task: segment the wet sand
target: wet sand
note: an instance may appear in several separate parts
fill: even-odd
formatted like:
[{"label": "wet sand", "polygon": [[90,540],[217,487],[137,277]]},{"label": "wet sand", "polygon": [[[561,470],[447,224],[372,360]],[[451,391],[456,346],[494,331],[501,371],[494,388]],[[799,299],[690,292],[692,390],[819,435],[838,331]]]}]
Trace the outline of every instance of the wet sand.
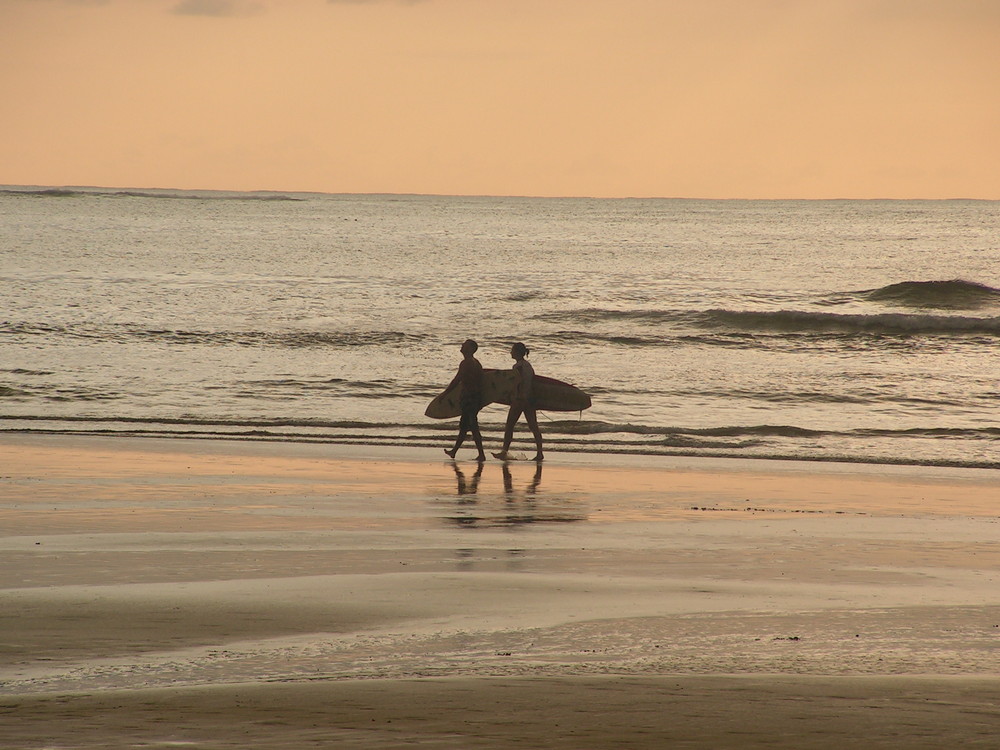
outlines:
[{"label": "wet sand", "polygon": [[993,471],[697,459],[578,456],[552,452],[546,464],[451,462],[431,449],[127,438],[7,435],[0,442],[0,748],[185,747],[816,747],[996,747],[1000,717],[1000,478]]}]

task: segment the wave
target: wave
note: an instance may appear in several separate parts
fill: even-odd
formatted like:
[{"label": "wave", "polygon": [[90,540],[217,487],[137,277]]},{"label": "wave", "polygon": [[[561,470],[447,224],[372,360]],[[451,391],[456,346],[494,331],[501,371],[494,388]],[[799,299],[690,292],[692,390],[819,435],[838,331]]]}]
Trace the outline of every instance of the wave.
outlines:
[{"label": "wave", "polygon": [[657,309],[631,310],[596,308],[584,308],[574,310],[547,312],[534,315],[531,319],[553,322],[560,322],[569,321],[582,324],[608,322],[624,321],[650,325],[658,325],[668,323],[686,322],[694,313],[682,310],[667,310]]},{"label": "wave", "polygon": [[4,372],[17,375],[38,376],[54,375],[54,371],[39,370],[35,370],[20,368],[6,369],[0,368],[0,372]]},{"label": "wave", "polygon": [[[546,424],[546,441],[553,451],[570,453],[729,458],[953,467],[1000,470],[992,445],[1000,440],[1000,428],[971,429],[953,428],[879,429],[842,432],[810,429],[787,425],[739,425],[702,429],[689,429],[600,422],[553,421]],[[20,434],[88,435],[118,437],[288,442],[374,446],[416,447],[437,449],[453,440],[454,423],[367,422],[350,420],[332,421],[313,419],[221,419],[0,415],[0,432]],[[976,454],[967,454],[965,458],[927,453],[906,455],[906,451],[892,450],[893,445],[913,445],[912,439],[967,441],[980,447]],[[871,451],[871,444],[863,439],[874,437],[889,438],[890,449]]]},{"label": "wave", "polygon": [[126,325],[102,326],[73,326],[3,321],[0,325],[0,335],[29,336],[52,336],[81,339],[92,339],[117,342],[140,340],[175,345],[229,345],[254,347],[303,348],[324,347],[338,348],[374,346],[397,346],[424,341],[429,335],[392,331],[215,331],[171,329],[156,329]]},{"label": "wave", "polygon": [[963,407],[969,404],[969,395],[961,400],[950,398],[924,398],[878,389],[861,390],[857,392],[826,392],[810,390],[786,391],[739,389],[685,389],[665,391],[643,390],[634,389],[630,390],[607,391],[613,395],[624,394],[645,396],[649,395],[668,396],[672,398],[715,398],[725,400],[735,399],[778,404],[852,404],[863,405],[884,403],[929,406]]},{"label": "wave", "polygon": [[426,340],[427,335],[392,331],[351,331],[347,332],[285,331],[276,332],[260,331],[189,331],[177,330],[133,329],[127,335],[173,344],[188,345],[231,345],[253,347],[306,348],[324,347],[341,348],[390,345],[397,346]]},{"label": "wave", "polygon": [[511,302],[526,302],[538,299],[544,298],[547,296],[547,292],[538,290],[530,290],[528,291],[515,292],[500,298],[502,301]]},{"label": "wave", "polygon": [[717,309],[698,314],[696,324],[711,328],[728,328],[744,331],[817,334],[826,333],[897,336],[932,335],[977,335],[1000,336],[1000,316],[985,318],[962,316],[923,315],[895,313],[873,314],[844,314],[821,312],[784,310],[780,311],[740,311]]},{"label": "wave", "polygon": [[[79,424],[85,425],[89,423],[100,424],[119,423],[124,425],[149,426],[163,425],[168,426],[255,428],[311,428],[344,429],[400,428],[414,426],[403,422],[372,422],[357,420],[329,420],[306,418],[232,419],[223,419],[183,417],[154,417],[46,415],[0,415],[0,422],[7,421],[43,422]],[[453,425],[442,423],[431,423],[431,427],[445,425],[449,431],[454,430]]]},{"label": "wave", "polygon": [[909,281],[892,284],[876,289],[860,293],[865,299],[904,307],[948,309],[978,309],[983,307],[1000,305],[1000,290],[983,284],[956,279],[945,281]]},{"label": "wave", "polygon": [[277,201],[303,201],[307,198],[278,193],[265,192],[235,193],[208,191],[157,190],[153,191],[105,189],[103,188],[70,188],[0,188],[0,195],[27,196],[47,198],[99,197],[187,200],[197,200],[201,201],[212,200]]},{"label": "wave", "polygon": [[561,330],[545,334],[536,334],[533,338],[538,341],[548,341],[559,345],[574,344],[587,344],[612,345],[632,347],[678,345],[682,342],[665,338],[661,336],[646,336],[605,334],[574,330]]},{"label": "wave", "polygon": [[[697,336],[691,336],[690,328],[699,328],[734,337],[758,334],[818,334],[909,336],[965,335],[1000,336],[1000,316],[988,317],[900,313],[854,314],[819,311],[781,310],[771,311],[723,309],[695,311],[673,310],[639,310],[635,311],[589,308],[585,309],[538,314],[535,319],[552,322],[571,322],[579,324],[626,321],[648,326],[664,326],[672,328],[671,336],[604,334],[575,331],[561,331],[554,335],[577,339],[589,338],[614,343],[641,345],[661,345],[681,342],[697,344]],[[730,339],[729,344],[740,345],[740,341]]]},{"label": "wave", "polygon": [[807,438],[835,434],[830,431],[808,429],[785,425],[730,426],[710,428],[688,428],[656,426],[626,423],[614,423],[595,420],[563,420],[546,422],[549,431],[562,434],[589,435],[604,435],[613,433],[650,436],[679,437],[677,436],[747,438],[774,437]]},{"label": "wave", "polygon": [[[577,437],[619,435],[676,438],[774,438],[807,439],[834,436],[865,437],[974,437],[979,439],[1000,440],[1000,427],[964,428],[862,428],[851,430],[827,430],[779,424],[733,425],[704,428],[692,428],[609,422],[598,420],[556,420],[545,422],[545,434]],[[83,424],[100,424],[117,423],[125,425],[243,428],[249,429],[287,428],[375,430],[408,430],[439,431],[451,434],[455,428],[454,421],[403,421],[375,422],[360,420],[330,420],[318,418],[212,418],[151,416],[133,417],[121,415],[96,416],[27,414],[21,415],[1,414],[0,422],[57,422]]]},{"label": "wave", "polygon": [[682,439],[727,438],[755,443],[765,438],[800,439],[811,439],[829,437],[886,437],[970,438],[992,440],[1000,440],[1000,427],[968,428],[908,428],[895,430],[884,428],[861,428],[853,430],[829,430],[777,424],[735,425],[706,428],[691,428],[607,422],[599,420],[550,420],[545,423],[546,432],[557,435],[594,436],[605,436],[614,434],[649,437],[660,437],[670,441]]},{"label": "wave", "polygon": [[[290,378],[256,380],[237,383],[239,390],[238,395],[253,398],[276,399],[294,399],[309,394],[332,395],[367,400],[413,398],[430,399],[440,392],[440,385],[417,385],[395,380],[385,379],[362,381],[335,377],[314,380]],[[229,389],[227,386],[213,386],[218,389]]]}]

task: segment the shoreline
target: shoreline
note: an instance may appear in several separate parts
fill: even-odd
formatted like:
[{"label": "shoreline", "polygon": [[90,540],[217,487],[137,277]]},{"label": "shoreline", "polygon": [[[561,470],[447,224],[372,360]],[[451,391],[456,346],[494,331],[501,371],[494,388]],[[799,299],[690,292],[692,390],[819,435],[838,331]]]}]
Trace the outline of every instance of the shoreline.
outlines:
[{"label": "shoreline", "polygon": [[[546,437],[546,452],[565,456],[574,455],[614,458],[621,457],[640,457],[670,459],[719,459],[727,461],[791,462],[810,464],[845,464],[853,466],[938,468],[949,469],[1000,471],[1000,461],[974,460],[898,458],[892,459],[871,456],[831,455],[801,455],[789,453],[759,454],[739,454],[710,449],[646,448],[610,448],[596,449],[551,437]],[[242,443],[304,444],[326,446],[363,446],[373,450],[438,450],[447,447],[453,440],[453,436],[443,436],[437,441],[415,438],[408,440],[390,437],[380,440],[373,436],[339,438],[301,434],[277,435],[263,435],[256,429],[242,433],[152,432],[137,431],[91,430],[70,431],[41,429],[0,428],[0,436],[37,436],[169,440],[203,440]],[[523,435],[515,436],[514,449],[530,445]],[[8,417],[11,421],[36,419],[25,417]],[[107,421],[130,421],[110,417]]]},{"label": "shoreline", "polygon": [[198,747],[371,747],[661,747],[672,741],[690,747],[890,747],[991,746],[1000,715],[1000,481],[982,470],[702,458],[552,453],[544,463],[451,461],[434,449],[252,441],[3,434],[0,474],[0,742],[6,747],[99,747],[118,741],[183,742]]}]

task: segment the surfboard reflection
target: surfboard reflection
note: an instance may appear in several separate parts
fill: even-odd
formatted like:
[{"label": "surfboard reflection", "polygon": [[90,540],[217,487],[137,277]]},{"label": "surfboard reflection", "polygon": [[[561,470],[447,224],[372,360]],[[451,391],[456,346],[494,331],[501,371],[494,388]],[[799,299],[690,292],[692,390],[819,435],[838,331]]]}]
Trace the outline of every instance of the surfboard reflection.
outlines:
[{"label": "surfboard reflection", "polygon": [[543,475],[543,463],[534,463],[533,475],[523,485],[515,480],[515,473],[506,461],[501,466],[502,493],[480,491],[485,464],[478,464],[474,473],[468,474],[455,462],[451,462],[456,480],[456,496],[452,506],[453,511],[443,517],[446,522],[465,528],[489,528],[517,526],[530,524],[578,522],[587,520],[587,516],[579,512],[579,508],[562,498],[546,496],[540,489]]}]

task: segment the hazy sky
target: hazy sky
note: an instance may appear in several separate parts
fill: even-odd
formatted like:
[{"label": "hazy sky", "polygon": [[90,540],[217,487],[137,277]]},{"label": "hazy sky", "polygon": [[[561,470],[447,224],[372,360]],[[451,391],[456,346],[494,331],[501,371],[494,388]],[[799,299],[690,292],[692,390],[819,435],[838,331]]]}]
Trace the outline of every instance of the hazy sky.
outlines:
[{"label": "hazy sky", "polygon": [[1000,0],[0,0],[0,183],[17,184],[462,194],[727,197],[967,197],[1000,199]]}]

